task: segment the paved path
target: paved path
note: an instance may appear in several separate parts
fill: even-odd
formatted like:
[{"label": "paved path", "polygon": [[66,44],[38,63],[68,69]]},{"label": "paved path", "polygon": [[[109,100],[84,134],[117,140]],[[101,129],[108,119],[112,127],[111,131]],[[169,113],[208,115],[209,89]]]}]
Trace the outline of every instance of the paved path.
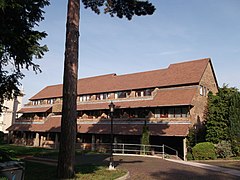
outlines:
[{"label": "paved path", "polygon": [[[128,179],[135,180],[170,180],[174,179],[181,180],[200,180],[204,179],[211,180],[236,180],[240,179],[240,171],[223,168],[215,166],[192,162],[187,162],[176,160],[165,160],[157,158],[149,157],[124,156],[123,156],[114,156],[114,160],[116,168],[120,168],[128,170],[130,174],[130,178]],[[109,156],[105,155],[83,155],[77,157],[77,163],[81,164],[109,165]],[[56,160],[46,161],[50,163],[56,164]]]},{"label": "paved path", "polygon": [[182,164],[192,166],[201,168],[215,171],[220,172],[226,173],[229,174],[236,176],[238,176],[240,180],[240,171],[238,170],[227,168],[225,168],[213,165],[200,163],[189,161],[183,161],[173,160],[169,160],[167,161],[171,161],[173,162]]}]

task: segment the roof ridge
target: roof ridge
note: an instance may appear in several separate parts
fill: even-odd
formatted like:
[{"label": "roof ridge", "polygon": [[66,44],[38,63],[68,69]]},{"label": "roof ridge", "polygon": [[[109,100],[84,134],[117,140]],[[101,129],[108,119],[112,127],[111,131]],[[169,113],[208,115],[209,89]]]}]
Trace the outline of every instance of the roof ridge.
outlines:
[{"label": "roof ridge", "polygon": [[90,79],[104,77],[113,76],[117,76],[117,74],[115,73],[109,73],[111,74],[106,74],[94,76],[88,77],[79,78],[78,81],[81,80]]},{"label": "roof ridge", "polygon": [[182,64],[192,63],[198,61],[206,61],[206,60],[210,61],[212,59],[210,58],[204,58],[200,59],[197,59],[188,61],[184,61],[170,64],[168,68],[170,68],[170,66]]}]

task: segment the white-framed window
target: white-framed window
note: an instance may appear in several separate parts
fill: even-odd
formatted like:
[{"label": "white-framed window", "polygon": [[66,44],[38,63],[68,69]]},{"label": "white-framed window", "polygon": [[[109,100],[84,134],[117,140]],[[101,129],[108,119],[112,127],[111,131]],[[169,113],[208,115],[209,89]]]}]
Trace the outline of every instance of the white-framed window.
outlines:
[{"label": "white-framed window", "polygon": [[204,94],[204,87],[202,86],[200,86],[200,95],[203,96]]}]

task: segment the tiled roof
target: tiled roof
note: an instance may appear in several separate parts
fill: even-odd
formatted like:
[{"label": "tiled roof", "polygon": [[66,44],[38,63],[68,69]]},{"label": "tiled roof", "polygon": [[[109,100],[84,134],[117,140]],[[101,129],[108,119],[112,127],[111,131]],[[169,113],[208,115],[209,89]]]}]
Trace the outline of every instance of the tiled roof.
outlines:
[{"label": "tiled roof", "polygon": [[[61,117],[59,116],[49,118],[44,124],[14,124],[6,130],[11,131],[24,131],[45,132],[60,132],[61,130],[60,126],[61,122]],[[149,129],[151,135],[166,136],[186,136],[188,133],[189,125],[188,123],[170,124],[160,124],[154,123],[156,124],[148,124]],[[117,124],[115,123],[113,127],[114,133],[114,134],[131,135],[140,135],[142,134],[143,124],[133,124],[125,123],[127,124],[120,123],[122,124]],[[106,134],[110,134],[110,123],[104,124],[100,123],[94,124],[89,124],[91,123],[87,124],[78,124],[78,130],[77,128],[78,133],[87,133]]]},{"label": "tiled roof", "polygon": [[20,113],[35,113],[42,112],[46,112],[52,108],[51,106],[46,106],[48,107],[44,106],[46,107],[26,107],[22,108],[17,112]]},{"label": "tiled roof", "polygon": [[[195,94],[196,94],[197,88],[195,87],[190,87],[188,88],[178,88],[174,89],[174,88],[170,89],[158,90],[158,91],[155,97],[147,99],[141,99],[133,101],[129,100],[123,101],[113,101],[117,108],[128,108],[149,107],[154,107],[169,106],[192,105],[192,100]],[[89,110],[104,109],[108,109],[109,102],[101,103],[96,103],[92,102],[94,103],[84,103],[80,104],[77,106],[77,110]]]},{"label": "tiled roof", "polygon": [[60,132],[61,119],[60,116],[52,116],[54,117],[50,117],[45,123],[41,124],[14,124],[8,128],[8,131],[26,131],[43,132]]},{"label": "tiled roof", "polygon": [[[174,86],[188,84],[194,84],[199,83],[202,76],[207,65],[211,60],[207,58],[208,59],[203,59],[186,62],[171,64],[168,68],[156,70],[137,73],[122,75],[110,74],[106,75],[87,78],[79,79],[78,82],[78,88],[77,90],[78,94],[91,94],[105,92],[109,92],[125,90],[137,89],[153,87],[159,87]],[[62,97],[62,84],[59,85],[47,86],[38,93],[29,99],[31,100],[42,99],[54,97]]]}]

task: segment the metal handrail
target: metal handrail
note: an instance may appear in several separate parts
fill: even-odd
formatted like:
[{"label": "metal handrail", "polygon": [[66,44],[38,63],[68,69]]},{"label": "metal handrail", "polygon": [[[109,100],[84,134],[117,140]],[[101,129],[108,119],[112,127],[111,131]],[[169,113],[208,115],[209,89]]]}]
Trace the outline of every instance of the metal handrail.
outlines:
[{"label": "metal handrail", "polygon": [[[136,144],[118,143],[113,143],[113,152],[115,153],[128,154],[132,154],[151,155],[158,155],[162,156],[163,159],[172,153],[168,153],[166,152],[172,151],[175,156],[178,157],[178,151],[166,145],[150,145]],[[89,145],[94,146],[97,150],[97,147],[104,146],[105,146],[106,150],[109,150],[110,148],[110,144],[108,143],[89,143]]]}]

